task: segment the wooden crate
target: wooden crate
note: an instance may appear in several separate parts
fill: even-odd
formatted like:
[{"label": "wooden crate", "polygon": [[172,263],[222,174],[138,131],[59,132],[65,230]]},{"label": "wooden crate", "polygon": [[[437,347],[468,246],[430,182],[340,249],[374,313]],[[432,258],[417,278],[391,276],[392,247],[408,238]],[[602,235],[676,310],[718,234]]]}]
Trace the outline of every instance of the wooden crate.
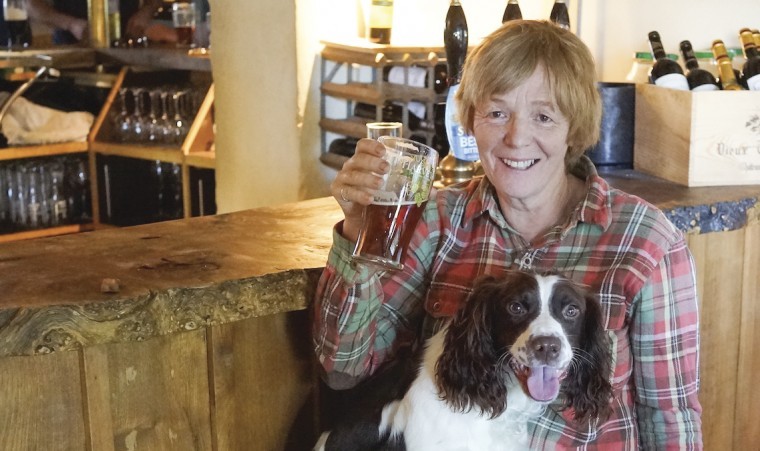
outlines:
[{"label": "wooden crate", "polygon": [[634,153],[634,168],[689,187],[700,186],[741,185],[760,184],[760,92],[750,91],[719,91],[695,93],[664,88],[640,83],[636,88],[636,103]]}]

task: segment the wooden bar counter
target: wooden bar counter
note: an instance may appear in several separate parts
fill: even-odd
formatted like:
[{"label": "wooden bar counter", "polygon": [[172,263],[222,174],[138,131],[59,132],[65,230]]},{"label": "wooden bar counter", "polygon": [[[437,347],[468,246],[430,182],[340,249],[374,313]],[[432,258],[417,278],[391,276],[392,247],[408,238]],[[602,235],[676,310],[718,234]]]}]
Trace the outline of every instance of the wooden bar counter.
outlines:
[{"label": "wooden bar counter", "polygon": [[[342,217],[334,199],[316,199],[278,207],[0,245],[0,450],[248,450],[311,449],[319,423],[318,382],[311,351],[307,308],[330,245],[332,226]],[[685,188],[631,171],[606,174],[612,184],[660,206],[685,233],[697,263],[702,326],[701,395],[706,449],[750,449],[760,441],[753,414],[760,402],[760,392],[752,389],[753,375],[760,371],[760,222],[760,186],[742,187]],[[100,288],[105,279],[118,279],[118,292],[104,293]]]}]

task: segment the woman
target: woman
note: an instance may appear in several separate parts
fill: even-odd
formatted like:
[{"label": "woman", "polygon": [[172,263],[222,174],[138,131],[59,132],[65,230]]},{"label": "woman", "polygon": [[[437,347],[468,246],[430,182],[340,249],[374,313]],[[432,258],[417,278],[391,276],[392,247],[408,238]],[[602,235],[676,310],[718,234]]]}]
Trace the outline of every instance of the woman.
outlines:
[{"label": "woman", "polygon": [[681,233],[655,208],[640,199],[609,187],[583,153],[598,140],[601,111],[593,59],[587,47],[573,34],[547,22],[521,21],[507,23],[484,40],[467,60],[457,97],[463,125],[476,139],[485,177],[433,193],[418,227],[400,273],[375,273],[369,268],[350,265],[350,253],[361,223],[361,211],[386,169],[382,160],[383,146],[369,140],[361,140],[354,155],[339,172],[331,188],[346,216],[335,228],[333,247],[316,296],[314,334],[316,353],[324,369],[326,382],[334,388],[347,388],[368,377],[417,336],[428,337],[463,303],[478,275],[499,273],[513,265],[537,271],[555,270],[591,288],[600,296],[614,356],[612,413],[606,420],[576,425],[568,414],[551,407],[531,426],[532,449],[551,449],[583,446],[587,449],[702,449],[698,377],[698,322],[694,264]]}]

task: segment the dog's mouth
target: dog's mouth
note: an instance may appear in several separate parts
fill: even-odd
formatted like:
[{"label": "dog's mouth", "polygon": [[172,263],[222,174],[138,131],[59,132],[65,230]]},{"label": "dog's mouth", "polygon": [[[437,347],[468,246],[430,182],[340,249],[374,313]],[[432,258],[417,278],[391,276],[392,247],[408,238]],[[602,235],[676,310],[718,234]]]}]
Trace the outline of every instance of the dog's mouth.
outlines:
[{"label": "dog's mouth", "polygon": [[552,401],[558,396],[560,388],[560,384],[566,373],[565,369],[546,366],[537,366],[531,367],[523,365],[514,358],[510,360],[510,365],[521,384],[525,392],[535,400],[541,402],[548,402]]}]

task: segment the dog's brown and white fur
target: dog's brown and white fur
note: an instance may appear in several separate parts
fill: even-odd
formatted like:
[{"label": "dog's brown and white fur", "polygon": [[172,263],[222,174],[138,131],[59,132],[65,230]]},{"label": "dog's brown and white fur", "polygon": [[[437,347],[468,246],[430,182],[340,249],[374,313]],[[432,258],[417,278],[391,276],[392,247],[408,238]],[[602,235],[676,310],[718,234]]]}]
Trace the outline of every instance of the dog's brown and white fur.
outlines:
[{"label": "dog's brown and white fur", "polygon": [[501,450],[526,449],[529,443],[528,420],[537,416],[562,393],[566,408],[572,408],[576,421],[584,421],[604,415],[609,407],[611,388],[609,381],[611,358],[598,301],[577,285],[557,275],[539,275],[512,270],[503,277],[485,277],[477,283],[470,298],[447,326],[428,341],[418,375],[402,399],[386,405],[374,426],[358,431],[349,428],[322,437],[316,449],[354,449],[352,434],[360,432],[365,440],[368,434],[377,438],[377,449],[441,450]]}]

